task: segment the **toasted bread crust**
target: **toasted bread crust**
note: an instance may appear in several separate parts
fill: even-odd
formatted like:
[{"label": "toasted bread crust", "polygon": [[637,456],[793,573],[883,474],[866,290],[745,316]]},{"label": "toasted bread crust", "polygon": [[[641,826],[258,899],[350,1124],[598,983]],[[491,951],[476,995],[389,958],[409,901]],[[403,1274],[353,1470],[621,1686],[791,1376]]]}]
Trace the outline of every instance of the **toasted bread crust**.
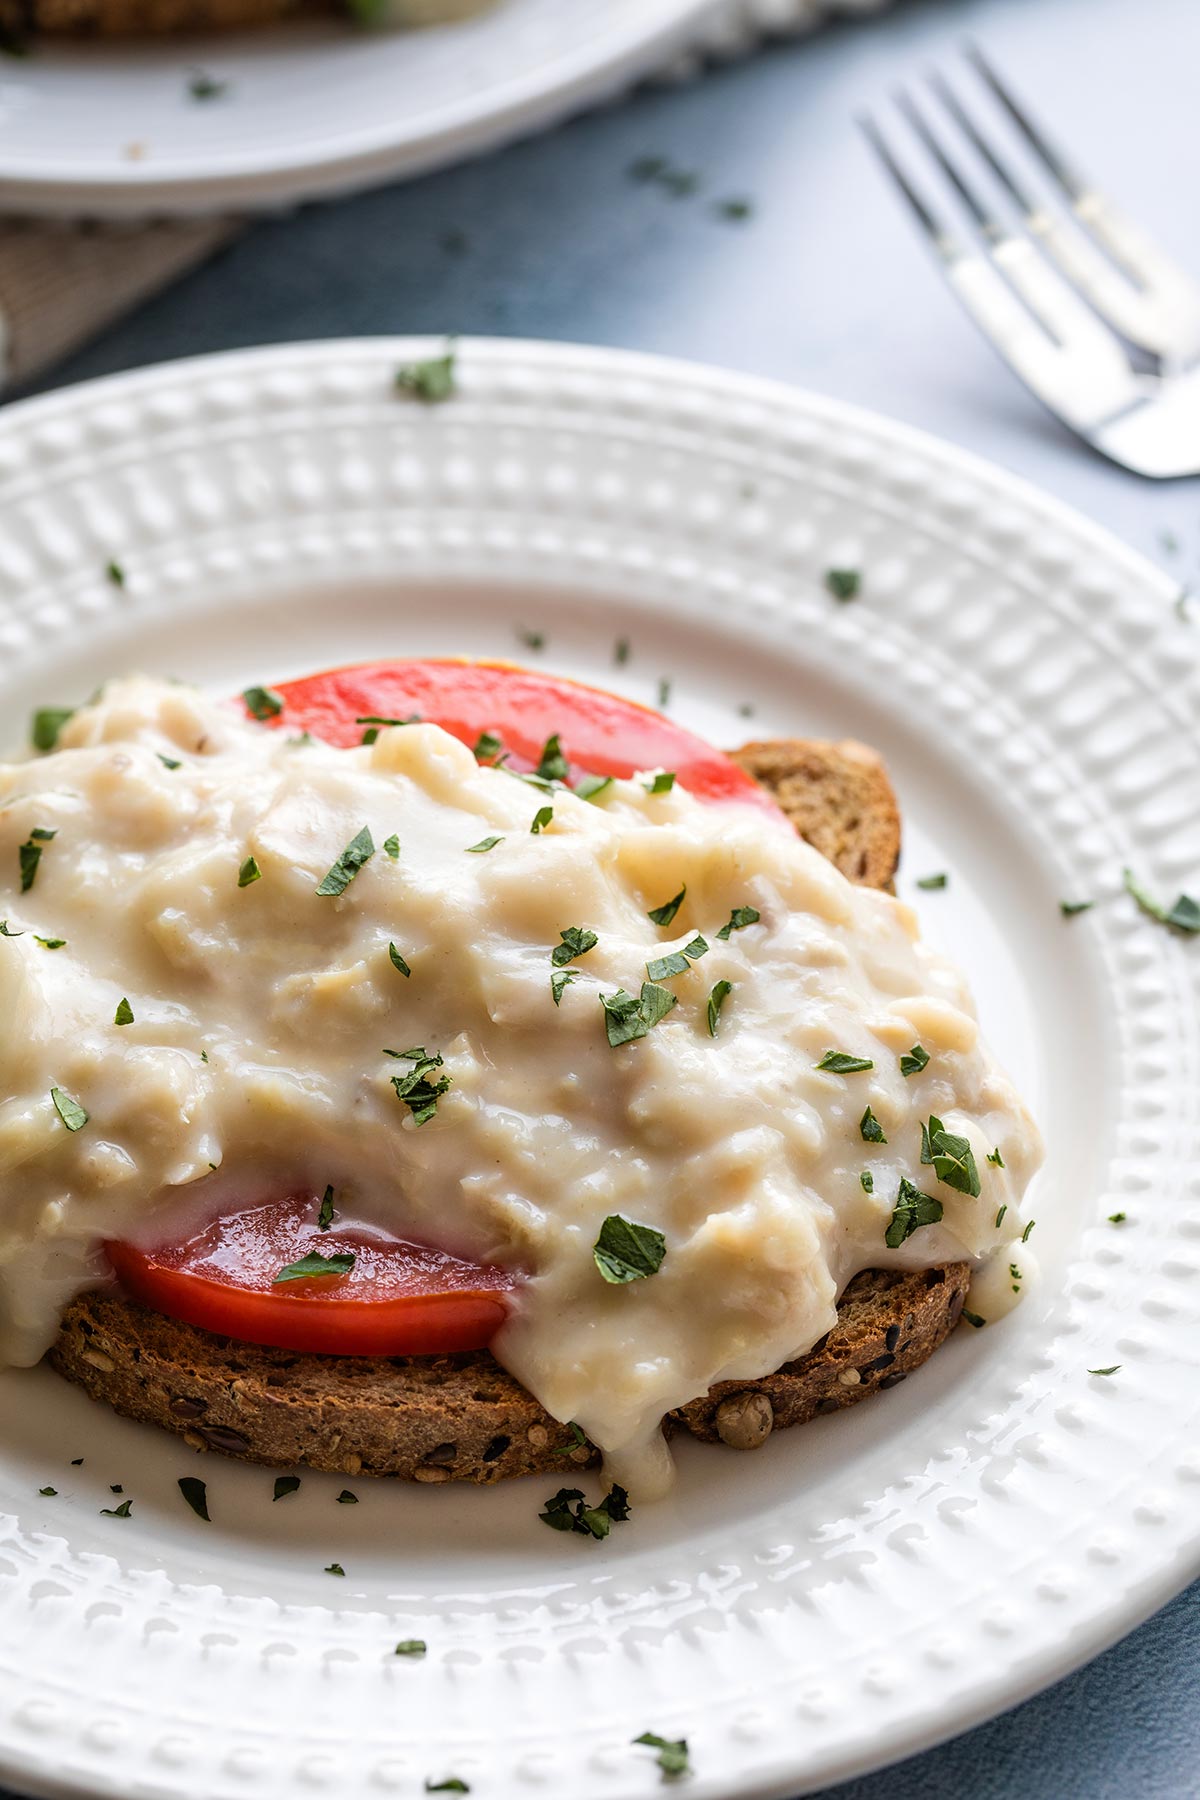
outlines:
[{"label": "toasted bread crust", "polygon": [[791,739],[749,743],[731,753],[735,762],[769,791],[801,835],[853,882],[891,892],[901,848],[901,822],[896,798],[882,761],[876,752],[854,740],[828,741]]},{"label": "toasted bread crust", "polygon": [[[486,1483],[537,1472],[569,1475],[599,1461],[598,1453],[560,1424],[486,1351],[427,1357],[369,1358],[306,1355],[242,1343],[173,1321],[106,1291],[82,1295],[68,1308],[49,1360],[59,1372],[119,1412],[181,1434],[189,1445],[276,1467],[300,1464],[348,1475],[389,1475],[431,1484],[454,1479]],[[760,1380],[722,1383],[668,1417],[664,1427],[741,1449],[757,1447],[773,1431],[846,1406],[896,1384],[934,1353],[961,1316],[969,1278],[968,1265],[956,1263],[916,1272],[868,1270],[853,1278],[839,1302],[837,1325],[812,1351]],[[734,758],[769,789],[803,836],[857,884],[890,887],[899,855],[900,825],[895,798],[880,758],[857,742],[785,741],[745,745]]]},{"label": "toasted bread crust", "polygon": [[[174,1321],[108,1293],[84,1294],[70,1305],[49,1360],[57,1370],[121,1413],[175,1432],[191,1445],[269,1466],[303,1465],[347,1475],[388,1475],[430,1484],[460,1479],[483,1484],[531,1473],[569,1474],[598,1462],[598,1453],[551,1417],[486,1351],[431,1357],[376,1359],[306,1355],[239,1343]],[[840,1409],[901,1380],[937,1349],[961,1314],[969,1273],[965,1263],[921,1272],[869,1271],[856,1277],[841,1297],[836,1327],[807,1355],[760,1381],[722,1383],[669,1418],[668,1429],[683,1427],[704,1440],[751,1448],[776,1429]],[[744,1399],[758,1395],[752,1438],[746,1438]]]}]

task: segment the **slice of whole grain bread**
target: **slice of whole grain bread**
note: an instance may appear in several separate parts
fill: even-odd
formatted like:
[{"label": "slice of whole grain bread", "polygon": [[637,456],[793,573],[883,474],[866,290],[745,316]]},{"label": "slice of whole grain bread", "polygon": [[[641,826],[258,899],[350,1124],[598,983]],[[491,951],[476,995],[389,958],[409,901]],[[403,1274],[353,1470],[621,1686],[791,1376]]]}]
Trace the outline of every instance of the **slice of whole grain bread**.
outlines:
[{"label": "slice of whole grain bread", "polygon": [[[594,1447],[558,1422],[486,1351],[424,1357],[371,1358],[318,1356],[246,1344],[167,1319],[108,1290],[83,1294],[68,1308],[49,1360],[59,1372],[120,1412],[180,1434],[189,1444],[270,1466],[301,1464],[345,1474],[392,1475],[427,1483],[458,1479],[484,1483],[540,1471],[570,1474],[599,1460]],[[837,1325],[810,1353],[758,1380],[722,1383],[668,1417],[664,1427],[743,1449],[755,1448],[777,1429],[837,1410],[901,1381],[942,1343],[961,1315],[969,1278],[968,1264],[956,1263],[916,1272],[866,1270],[850,1281],[839,1303]],[[789,740],[745,745],[734,758],[771,792],[800,833],[857,883],[889,889],[899,856],[900,828],[895,798],[880,758],[860,744]]]}]

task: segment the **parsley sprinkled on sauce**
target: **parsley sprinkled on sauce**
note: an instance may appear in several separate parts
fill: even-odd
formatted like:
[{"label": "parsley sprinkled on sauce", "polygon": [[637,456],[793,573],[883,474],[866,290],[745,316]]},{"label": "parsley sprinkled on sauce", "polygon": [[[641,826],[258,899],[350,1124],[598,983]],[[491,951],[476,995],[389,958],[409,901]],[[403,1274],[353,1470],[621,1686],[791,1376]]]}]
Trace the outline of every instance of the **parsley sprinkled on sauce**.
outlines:
[{"label": "parsley sprinkled on sauce", "polygon": [[671,924],[676,916],[686,896],[687,888],[685,883],[676,895],[659,906],[648,911],[647,916],[654,923],[661,926],[666,926]]},{"label": "parsley sprinkled on sauce", "polygon": [[648,1730],[631,1741],[636,1745],[642,1745],[655,1749],[658,1753],[657,1762],[664,1775],[674,1777],[690,1773],[688,1746],[686,1739],[670,1740]]},{"label": "parsley sprinkled on sauce", "polygon": [[1006,1166],[998,1146],[992,1152],[988,1153],[986,1159],[987,1163],[1000,1168],[1005,1168]]},{"label": "parsley sprinkled on sauce", "polygon": [[538,835],[552,822],[554,815],[553,808],[547,805],[539,809],[536,813],[530,827],[531,834]]},{"label": "parsley sprinkled on sauce", "polygon": [[868,1104],[859,1122],[860,1135],[863,1141],[884,1144],[888,1143],[881,1125]]},{"label": "parsley sprinkled on sauce", "polygon": [[34,713],[31,726],[31,741],[34,748],[43,753],[55,749],[62,729],[74,715],[74,708],[47,707],[39,709]]},{"label": "parsley sprinkled on sauce", "polygon": [[1157,922],[1187,934],[1200,933],[1200,903],[1183,892],[1169,908],[1158,903],[1138,880],[1130,869],[1126,868],[1123,872],[1124,885],[1141,910]]},{"label": "parsley sprinkled on sauce", "polygon": [[906,1078],[916,1073],[923,1071],[930,1061],[929,1053],[920,1045],[916,1043],[908,1053],[901,1055],[899,1062],[900,1073]]},{"label": "parsley sprinkled on sauce", "polygon": [[241,889],[261,880],[261,871],[255,858],[252,854],[244,861],[239,870],[237,886]]},{"label": "parsley sprinkled on sauce", "polygon": [[571,961],[581,957],[595,947],[599,940],[595,932],[584,926],[570,926],[560,931],[561,942],[551,951],[551,962],[557,968],[561,968]]},{"label": "parsley sprinkled on sauce", "polygon": [[128,998],[123,997],[118,1003],[114,1017],[114,1024],[119,1027],[128,1025],[134,1022],[134,1014]]},{"label": "parsley sprinkled on sauce", "polygon": [[706,1007],[707,1028],[709,1036],[715,1038],[721,1013],[727,999],[732,991],[732,983],[727,980],[719,980],[710,991]]},{"label": "parsley sprinkled on sauce", "polygon": [[584,800],[595,801],[613,786],[614,777],[588,774],[582,777],[574,789],[576,796]]},{"label": "parsley sprinkled on sauce", "polygon": [[668,990],[650,981],[642,982],[640,996],[636,997],[619,988],[615,994],[599,996],[605,1015],[606,1036],[611,1047],[617,1047],[642,1038],[669,1013],[677,1003],[677,997]]},{"label": "parsley sprinkled on sauce", "polygon": [[408,1074],[391,1078],[397,1096],[409,1109],[416,1126],[421,1127],[436,1115],[439,1098],[451,1087],[451,1079],[447,1074],[431,1080],[436,1071],[444,1066],[442,1056],[437,1053],[428,1053],[422,1046],[403,1052],[386,1051],[388,1055],[412,1062],[414,1066]]},{"label": "parsley sprinkled on sauce", "polygon": [[966,1138],[947,1132],[939,1118],[931,1115],[927,1125],[921,1124],[921,1161],[923,1165],[931,1165],[938,1179],[958,1191],[977,1198],[981,1191],[979,1174],[971,1145]]},{"label": "parsley sprinkled on sauce", "polygon": [[401,365],[395,372],[394,385],[396,390],[427,404],[437,404],[450,399],[456,393],[456,356],[453,349],[448,349],[442,356]]},{"label": "parsley sprinkled on sauce", "polygon": [[104,1508],[100,1509],[101,1516],[110,1516],[115,1518],[128,1519],[131,1515],[132,1500],[125,1499],[114,1508]]},{"label": "parsley sprinkled on sauce", "polygon": [[669,677],[660,677],[657,690],[657,704],[660,710],[664,710],[668,707],[671,698],[672,684]]},{"label": "parsley sprinkled on sauce", "polygon": [[605,1281],[616,1286],[653,1276],[660,1268],[666,1256],[666,1240],[662,1233],[651,1227],[631,1221],[618,1213],[605,1218],[593,1250],[595,1263]]},{"label": "parsley sprinkled on sauce", "polygon": [[411,968],[398,950],[394,942],[389,942],[389,959],[394,967],[405,977],[411,977]]},{"label": "parsley sprinkled on sauce", "polygon": [[559,734],[552,734],[546,741],[542,749],[536,771],[539,780],[551,782],[560,781],[565,782],[569,773],[569,762],[563,751]]},{"label": "parsley sprinkled on sauce", "polygon": [[842,604],[857,599],[861,591],[861,575],[858,570],[847,568],[830,568],[824,574],[824,585],[833,598]]},{"label": "parsley sprinkled on sauce", "polygon": [[51,1087],[51,1100],[65,1128],[72,1133],[79,1132],[89,1121],[89,1114],[82,1105],[58,1087]]},{"label": "parsley sprinkled on sauce", "polygon": [[1077,901],[1068,901],[1064,900],[1059,903],[1060,914],[1065,918],[1071,918],[1083,913],[1092,908],[1096,902],[1091,900]]},{"label": "parsley sprinkled on sauce", "polygon": [[500,836],[488,836],[471,846],[467,846],[467,853],[474,854],[483,854],[489,852],[505,840]]},{"label": "parsley sprinkled on sauce", "polygon": [[551,1528],[561,1532],[572,1532],[600,1540],[608,1536],[613,1523],[624,1522],[631,1516],[628,1496],[625,1488],[615,1485],[596,1507],[588,1507],[582,1490],[562,1488],[546,1502],[539,1518]]},{"label": "parsley sprinkled on sauce", "polygon": [[160,752],[155,752],[158,759],[165,768],[171,771],[178,770],[183,764],[177,759],[173,759]]},{"label": "parsley sprinkled on sauce", "polygon": [[0,920],[0,936],[10,938],[17,938],[27,934],[22,931],[15,931],[10,928],[7,919]]},{"label": "parsley sprinkled on sauce", "polygon": [[57,829],[36,827],[31,830],[29,839],[18,848],[18,856],[22,893],[27,892],[33,885],[37,875],[45,844],[53,840],[57,835]]},{"label": "parsley sprinkled on sauce", "polygon": [[178,1478],[178,1486],[183,1497],[196,1515],[206,1522],[211,1521],[208,1509],[206,1483],[201,1479],[189,1476]]},{"label": "parsley sprinkled on sauce", "polygon": [[503,742],[499,736],[489,731],[485,730],[480,732],[473,748],[473,753],[477,762],[489,762],[500,756],[503,751]]},{"label": "parsley sprinkled on sauce", "polygon": [[761,916],[758,910],[751,906],[744,906],[732,909],[729,921],[715,934],[720,941],[728,941],[733,931],[742,929],[760,920]]},{"label": "parsley sprinkled on sauce", "polygon": [[831,1049],[826,1051],[821,1059],[814,1067],[819,1070],[841,1074],[859,1073],[873,1070],[875,1066],[872,1060],[863,1058],[841,1051]]},{"label": "parsley sprinkled on sauce", "polygon": [[343,1566],[335,1562],[325,1566],[323,1571],[339,1578],[344,1578],[345,1572]]},{"label": "parsley sprinkled on sauce", "polygon": [[659,981],[687,971],[691,962],[697,960],[708,953],[709,947],[702,935],[696,934],[681,950],[650,961],[646,965],[647,976],[653,981]]},{"label": "parsley sprinkled on sauce", "polygon": [[337,1504],[358,1504],[358,1497],[351,1491],[347,1489],[343,1489],[336,1498]]},{"label": "parsley sprinkled on sauce", "polygon": [[315,891],[318,896],[337,897],[344,893],[359,871],[375,855],[375,846],[368,827],[363,827],[349,843],[321,881]]},{"label": "parsley sprinkled on sauce", "polygon": [[872,1172],[868,1170],[863,1170],[860,1175],[860,1183],[864,1191],[869,1194],[874,1192],[874,1181]]},{"label": "parsley sprinkled on sauce", "polygon": [[624,666],[629,660],[631,648],[630,641],[627,637],[620,637],[614,641],[613,652],[613,661],[618,666]]},{"label": "parsley sprinkled on sauce", "polygon": [[566,1428],[571,1434],[571,1441],[556,1448],[553,1454],[557,1456],[569,1455],[578,1449],[590,1449],[589,1443],[580,1426],[575,1421],[568,1421]]},{"label": "parsley sprinkled on sauce", "polygon": [[394,1651],[395,1656],[416,1657],[425,1655],[427,1651],[426,1640],[412,1639],[397,1642]]},{"label": "parsley sprinkled on sauce", "polygon": [[650,795],[658,795],[671,792],[675,785],[676,779],[675,773],[671,771],[659,771],[643,784]]},{"label": "parsley sprinkled on sauce", "polygon": [[466,1794],[470,1792],[469,1784],[460,1777],[450,1776],[436,1782],[427,1776],[424,1786],[427,1793],[451,1793]]},{"label": "parsley sprinkled on sauce", "polygon": [[929,891],[935,891],[945,889],[948,885],[948,875],[944,872],[937,872],[921,878],[917,879],[915,884],[918,889]]},{"label": "parsley sprinkled on sauce", "polygon": [[264,722],[281,714],[284,709],[284,701],[277,692],[261,686],[253,686],[243,691],[242,697],[251,716],[260,722]]},{"label": "parsley sprinkled on sauce", "polygon": [[885,1243],[890,1248],[897,1248],[920,1227],[941,1221],[944,1207],[940,1201],[923,1193],[908,1179],[901,1177],[897,1201],[885,1235]]},{"label": "parsley sprinkled on sauce", "polygon": [[1108,1223],[1118,1225],[1125,1223],[1127,1219],[1127,1212],[1120,1211],[1108,1216]]},{"label": "parsley sprinkled on sauce", "polygon": [[1122,1365],[1112,1365],[1107,1367],[1087,1369],[1088,1374],[1092,1376],[1103,1377],[1111,1376],[1120,1371]]},{"label": "parsley sprinkled on sauce", "polygon": [[1030,1219],[1026,1225],[1022,1233],[1021,1239],[1022,1243],[1027,1243],[1030,1236],[1036,1224],[1036,1220]]},{"label": "parsley sprinkled on sauce", "polygon": [[112,586],[123,589],[126,585],[126,576],[123,566],[115,560],[109,560],[105,566],[105,576]]},{"label": "parsley sprinkled on sauce", "polygon": [[1014,1263],[1010,1263],[1009,1268],[1009,1273],[1011,1280],[1012,1291],[1015,1295],[1020,1292],[1020,1284],[1023,1278],[1019,1267]]},{"label": "parsley sprinkled on sauce", "polygon": [[551,975],[550,984],[553,1001],[555,1006],[559,1006],[566,986],[574,982],[577,978],[576,972],[569,970],[557,970]]},{"label": "parsley sprinkled on sauce", "polygon": [[273,1278],[273,1286],[297,1280],[349,1274],[357,1260],[353,1253],[335,1253],[327,1257],[319,1252],[310,1252],[299,1259],[281,1268]]},{"label": "parsley sprinkled on sauce", "polygon": [[317,1223],[320,1230],[327,1231],[331,1226],[335,1217],[334,1204],[334,1189],[332,1185],[327,1185],[322,1198],[319,1210]]},{"label": "parsley sprinkled on sauce", "polygon": [[301,1484],[301,1478],[290,1475],[283,1475],[275,1478],[272,1498],[273,1502],[289,1496],[297,1491]]},{"label": "parsley sprinkled on sauce", "polygon": [[960,1316],[963,1320],[974,1328],[979,1329],[986,1325],[986,1320],[981,1316],[964,1308]]},{"label": "parsley sprinkled on sauce", "polygon": [[215,78],[204,69],[195,69],[189,75],[187,91],[191,99],[197,102],[205,102],[220,98],[227,94],[230,85],[227,80]]},{"label": "parsley sprinkled on sauce", "polygon": [[393,861],[399,860],[400,846],[398,836],[394,834],[384,841],[383,849],[386,855]]},{"label": "parsley sprinkled on sauce", "polygon": [[35,935],[35,942],[51,952],[67,946],[67,940],[60,938],[48,938]]},{"label": "parsley sprinkled on sauce", "polygon": [[[406,726],[414,723],[423,722],[423,716],[417,711],[401,717],[370,715],[356,717],[355,723],[374,728],[377,734],[380,729]],[[368,741],[364,735],[364,742]]]}]

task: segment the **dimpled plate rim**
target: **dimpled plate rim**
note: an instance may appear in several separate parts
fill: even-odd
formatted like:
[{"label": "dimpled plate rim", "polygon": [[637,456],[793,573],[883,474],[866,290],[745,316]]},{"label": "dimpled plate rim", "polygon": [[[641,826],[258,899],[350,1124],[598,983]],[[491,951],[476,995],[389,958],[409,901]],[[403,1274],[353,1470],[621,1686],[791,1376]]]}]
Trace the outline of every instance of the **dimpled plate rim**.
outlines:
[{"label": "dimpled plate rim", "polygon": [[[258,592],[283,599],[322,575],[345,584],[347,617],[373,582],[404,592],[470,583],[554,592],[566,633],[605,630],[598,597],[661,626],[774,644],[791,671],[873,696],[884,737],[901,721],[938,758],[952,734],[980,798],[1046,868],[1057,892],[1100,901],[1063,939],[1103,1027],[1092,1183],[1054,1279],[1000,1328],[957,1339],[895,1398],[810,1428],[830,1467],[806,1469],[796,1445],[771,1442],[762,1464],[695,1478],[705,1528],[687,1536],[689,1466],[671,1518],[609,1539],[600,1562],[544,1532],[538,1577],[517,1560],[459,1592],[452,1579],[329,1583],[269,1567],[277,1593],[234,1539],[201,1539],[187,1510],[115,1526],[65,1502],[40,1503],[15,1459],[15,1424],[0,1455],[0,1774],[37,1792],[163,1797],[418,1792],[422,1776],[459,1772],[479,1795],[551,1792],[565,1765],[581,1800],[659,1793],[657,1769],[628,1739],[647,1727],[690,1737],[702,1799],[794,1794],[893,1759],[986,1717],[1075,1666],[1146,1616],[1197,1570],[1197,1281],[1200,1268],[1200,974],[1196,947],[1144,920],[1119,892],[1123,861],[1164,894],[1192,881],[1200,856],[1200,659],[1167,579],[1088,522],[960,451],[864,412],[763,382],[609,350],[491,341],[463,344],[459,396],[434,408],[395,395],[391,371],[439,344],[382,340],[290,347],[184,362],[59,393],[0,414],[0,694],[52,699],[49,682],[106,634],[175,629]],[[385,1638],[428,1636],[409,1705]],[[866,571],[862,599],[837,607],[821,573],[851,560]],[[705,1511],[708,1481],[742,1486],[746,1514]],[[80,1398],[36,1375],[36,1405],[72,1407]],[[513,1501],[490,1489],[462,1501],[468,1517]],[[112,556],[129,571],[124,589],[103,578]],[[779,1468],[807,1475],[781,1500]],[[1119,1380],[1086,1371],[1119,1360]]]}]

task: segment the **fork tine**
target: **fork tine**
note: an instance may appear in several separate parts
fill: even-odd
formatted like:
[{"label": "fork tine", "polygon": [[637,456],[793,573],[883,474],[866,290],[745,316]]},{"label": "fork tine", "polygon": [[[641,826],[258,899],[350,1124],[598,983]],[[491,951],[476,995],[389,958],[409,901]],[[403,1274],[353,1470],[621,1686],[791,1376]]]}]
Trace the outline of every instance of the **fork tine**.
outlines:
[{"label": "fork tine", "polygon": [[1072,202],[1080,201],[1089,187],[1046,138],[976,44],[967,43],[964,53],[1010,118],[1028,145]]},{"label": "fork tine", "polygon": [[930,72],[927,79],[931,89],[1002,185],[1024,217],[1029,218],[1036,213],[1037,207],[1011,170],[968,114],[947,80],[936,70]]},{"label": "fork tine", "polygon": [[950,231],[938,221],[914,186],[897,160],[873,117],[868,112],[858,115],[857,124],[922,228],[944,261],[951,261],[961,250]]},{"label": "fork tine", "polygon": [[989,210],[980,196],[947,153],[907,90],[900,88],[895,93],[896,104],[965,204],[979,230],[993,242],[1009,234],[999,218]]}]

